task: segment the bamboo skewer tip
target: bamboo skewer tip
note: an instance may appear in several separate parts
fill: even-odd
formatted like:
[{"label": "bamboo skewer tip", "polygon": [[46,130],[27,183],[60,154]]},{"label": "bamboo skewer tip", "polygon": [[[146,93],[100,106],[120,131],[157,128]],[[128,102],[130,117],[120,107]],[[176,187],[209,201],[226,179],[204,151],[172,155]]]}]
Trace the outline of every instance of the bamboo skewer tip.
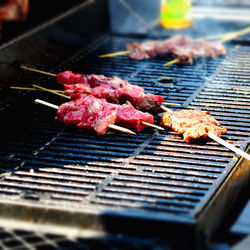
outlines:
[{"label": "bamboo skewer tip", "polygon": [[172,112],[172,110],[162,105],[160,107],[163,111],[168,112]]},{"label": "bamboo skewer tip", "polygon": [[50,92],[57,95],[65,98],[70,100],[71,98],[68,96],[61,93],[58,93],[57,91],[46,88],[33,84],[32,86],[35,88],[45,91]]},{"label": "bamboo skewer tip", "polygon": [[[45,91],[37,88],[24,87],[16,86],[10,86],[11,89],[25,90],[38,91]],[[58,93],[62,93],[64,91],[60,90],[51,90]]]},{"label": "bamboo skewer tip", "polygon": [[146,122],[142,121],[141,123],[147,126],[161,130],[165,130],[165,129],[161,127],[154,124],[153,124]]},{"label": "bamboo skewer tip", "polygon": [[33,71],[38,73],[45,74],[51,76],[56,77],[56,74],[40,70],[33,68],[23,65],[22,65],[19,67],[26,70]]},{"label": "bamboo skewer tip", "polygon": [[174,59],[174,60],[168,62],[163,65],[164,67],[165,65],[165,67],[179,62],[179,60],[178,59]]},{"label": "bamboo skewer tip", "polygon": [[168,105],[177,106],[181,106],[181,104],[177,103],[163,102],[160,104]]},{"label": "bamboo skewer tip", "polygon": [[99,58],[116,57],[114,56],[125,55],[126,55],[130,53],[130,51],[119,51],[117,52],[111,53],[100,55]]},{"label": "bamboo skewer tip", "polygon": [[136,133],[126,128],[112,124],[111,123],[108,127],[122,132],[134,135],[136,135]]}]

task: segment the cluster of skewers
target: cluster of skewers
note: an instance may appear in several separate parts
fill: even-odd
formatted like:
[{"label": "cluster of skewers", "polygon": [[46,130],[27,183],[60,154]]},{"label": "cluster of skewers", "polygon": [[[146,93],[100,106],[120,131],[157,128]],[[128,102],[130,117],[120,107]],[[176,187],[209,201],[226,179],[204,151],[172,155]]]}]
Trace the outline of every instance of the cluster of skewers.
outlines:
[{"label": "cluster of skewers", "polygon": [[[56,77],[57,82],[65,87],[63,91],[48,89],[37,85],[33,85],[34,89],[50,92],[70,100],[58,106],[38,99],[35,102],[57,109],[56,121],[64,124],[70,127],[74,127],[81,131],[95,132],[99,135],[103,135],[111,128],[127,133],[132,134],[145,128],[150,127],[161,130],[165,127],[173,129],[174,131],[183,135],[183,139],[188,143],[205,139],[210,138],[214,140],[240,155],[250,160],[250,156],[246,153],[220,138],[223,134],[227,133],[227,129],[220,127],[220,124],[213,116],[209,115],[209,111],[191,110],[172,111],[164,106],[164,99],[162,96],[146,93],[143,88],[137,85],[133,85],[117,77],[110,78],[103,75],[88,75],[76,74],[71,71],[67,71],[56,74],[42,71],[24,66],[20,67],[24,69],[46,74]],[[222,43],[244,34],[250,32],[250,27],[240,31],[230,33],[223,35],[223,39],[217,42],[209,42],[204,39],[194,39],[190,37],[182,35],[163,40],[151,40],[140,43],[136,42],[128,44],[125,51],[108,54],[100,56],[101,58],[129,54],[129,57],[134,60],[142,60],[157,56],[171,56],[175,59],[163,66],[167,66],[175,63],[182,64],[192,64],[194,59],[200,57],[215,57],[226,54],[226,50]],[[160,126],[154,124],[154,116],[150,113],[155,113],[159,108],[165,111],[162,116],[162,121]]]},{"label": "cluster of skewers", "polygon": [[[158,56],[166,57],[170,57],[174,58],[173,60],[164,64],[164,66],[168,66],[174,64],[192,64],[194,59],[204,57],[209,57],[214,58],[226,54],[226,50],[223,44],[225,42],[250,32],[250,27],[246,28],[236,32],[231,32],[226,34],[214,36],[206,37],[198,39],[194,39],[186,35],[179,35],[163,40],[148,40],[141,43],[137,42],[130,43],[126,45],[126,50],[102,55],[98,56],[101,58],[113,57],[123,55],[127,55],[133,60],[142,60],[147,59]],[[216,39],[222,37],[222,39],[216,42],[206,41],[209,40]]]},{"label": "cluster of skewers", "polygon": [[242,156],[250,160],[250,156],[246,153],[220,138],[220,136],[226,133],[227,129],[219,127],[221,124],[213,117],[209,115],[209,111],[189,110],[173,111],[162,105],[164,98],[160,96],[144,92],[143,88],[139,86],[131,84],[117,77],[110,78],[103,75],[86,75],[76,74],[71,71],[66,71],[59,74],[54,74],[30,68],[22,65],[21,68],[51,75],[56,77],[58,83],[64,86],[64,91],[52,90],[33,84],[33,88],[54,93],[71,100],[59,106],[37,99],[34,102],[45,105],[57,110],[57,114],[55,120],[68,126],[77,128],[80,131],[95,132],[99,135],[105,134],[109,128],[114,129],[131,134],[135,134],[135,131],[140,131],[147,127],[152,127],[157,129],[164,130],[161,126],[154,125],[154,116],[147,112],[156,112],[159,108],[165,111],[162,116],[162,126],[173,129],[177,133],[183,134],[183,139],[189,143],[199,140],[210,138],[214,140]]}]

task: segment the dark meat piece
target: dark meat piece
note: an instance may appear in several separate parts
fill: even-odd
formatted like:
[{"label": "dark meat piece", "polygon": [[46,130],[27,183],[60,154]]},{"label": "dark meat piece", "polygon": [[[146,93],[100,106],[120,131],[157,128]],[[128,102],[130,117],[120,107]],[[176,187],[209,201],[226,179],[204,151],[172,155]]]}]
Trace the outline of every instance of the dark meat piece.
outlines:
[{"label": "dark meat piece", "polygon": [[105,134],[108,129],[110,124],[116,123],[124,127],[138,131],[140,131],[144,128],[149,126],[142,124],[143,121],[149,123],[154,124],[154,119],[152,115],[137,110],[128,102],[122,105],[108,103],[102,99],[98,99],[91,95],[86,95],[84,97],[67,102],[59,106],[56,119],[59,123],[63,123],[70,127],[77,127],[81,131],[94,131],[98,134],[101,135]]},{"label": "dark meat piece", "polygon": [[209,115],[209,111],[189,110],[183,110],[179,111],[165,112],[162,117],[162,123],[167,127],[172,128],[176,132],[182,134],[185,141],[189,143],[194,140],[202,139],[206,139],[209,131],[213,132],[215,135],[220,136],[226,133],[227,129],[225,128],[221,128],[219,123],[213,116]]},{"label": "dark meat piece", "polygon": [[77,98],[84,94],[91,94],[97,98],[101,98],[105,99],[111,103],[122,104],[128,101],[137,109],[145,111],[155,111],[158,109],[158,105],[164,101],[163,97],[149,93],[145,94],[144,89],[137,85],[133,85],[117,77],[110,78],[102,75],[85,75],[75,74],[71,71],[66,71],[57,75],[57,82],[65,86],[65,94],[69,95],[73,98]]},{"label": "dark meat piece", "polygon": [[184,35],[176,36],[165,40],[152,40],[146,41],[142,43],[137,43],[139,42],[127,44],[126,49],[130,51],[129,55],[131,59],[136,60],[141,60],[150,58],[158,55],[163,56],[170,56],[176,59],[178,59],[178,63],[183,64],[192,64],[194,58],[203,57],[216,57],[221,55],[226,54],[226,51],[222,44],[214,42],[210,42],[203,40],[196,40]]},{"label": "dark meat piece", "polygon": [[144,113],[134,108],[131,104],[132,103],[127,102],[126,104],[121,105],[117,105],[117,114],[116,121],[119,125],[133,130],[140,131],[146,127],[148,127],[149,126],[145,125],[142,123],[143,121],[149,123],[154,124],[154,119],[152,115],[147,113]]},{"label": "dark meat piece", "polygon": [[107,77],[103,75],[96,75],[92,74],[86,76],[88,80],[88,84],[89,83],[91,88],[97,87],[101,86],[105,88],[115,89],[122,88],[125,86],[130,85],[127,81],[123,80],[118,77],[115,76],[111,78],[112,77]]},{"label": "dark meat piece", "polygon": [[138,42],[134,42],[134,43],[127,44],[126,49],[126,50],[130,51],[130,53],[129,55],[131,59],[136,60],[141,60],[150,58],[149,53],[146,49],[146,47],[145,49],[142,42],[142,44]]},{"label": "dark meat piece", "polygon": [[[65,71],[61,73],[56,75],[57,81],[60,84],[64,85],[66,89],[70,89],[71,87],[71,85],[76,85],[74,84],[80,83],[84,85],[86,85],[86,87],[90,87],[87,77],[85,75],[74,73],[71,71]],[[72,90],[74,87],[75,86],[72,86]]]},{"label": "dark meat piece", "polygon": [[90,95],[83,98],[70,101],[59,106],[59,110],[58,110],[56,119],[59,123],[63,123],[70,127],[77,127],[80,131],[84,130],[85,131],[95,131],[97,134],[102,135],[106,133],[108,129],[110,124],[114,124],[115,123],[117,107],[111,104],[109,104],[104,101],[100,99],[97,99],[91,95]]}]

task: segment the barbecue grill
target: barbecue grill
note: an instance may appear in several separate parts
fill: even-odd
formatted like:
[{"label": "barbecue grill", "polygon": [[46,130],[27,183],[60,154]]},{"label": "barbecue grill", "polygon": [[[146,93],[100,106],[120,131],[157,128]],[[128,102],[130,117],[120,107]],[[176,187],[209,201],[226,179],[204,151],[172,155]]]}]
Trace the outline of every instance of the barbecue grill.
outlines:
[{"label": "barbecue grill", "polygon": [[[54,78],[23,70],[18,67],[24,63],[40,69],[56,73],[69,69],[77,73],[116,76],[143,87],[146,91],[163,96],[167,101],[181,105],[173,109],[194,108],[208,110],[229,131],[222,137],[245,151],[249,150],[249,128],[250,93],[249,80],[250,70],[249,59],[250,49],[248,37],[238,38],[226,44],[227,56],[211,59],[198,59],[193,65],[183,66],[172,65],[166,68],[162,66],[168,59],[159,57],[144,61],[132,61],[126,56],[102,59],[97,55],[123,50],[126,44],[135,41],[142,41],[149,37],[162,37],[170,32],[161,30],[158,26],[151,28],[146,36],[133,34],[121,35],[110,32],[108,28],[107,2],[103,1],[86,0],[69,7],[55,17],[44,20],[40,25],[24,31],[14,38],[3,42],[0,48],[1,60],[1,79],[2,83],[0,109],[2,118],[0,168],[0,206],[2,231],[17,237],[20,242],[32,235],[43,240],[42,248],[49,242],[55,246],[74,247],[72,241],[65,239],[65,233],[79,237],[76,243],[101,242],[106,241],[105,246],[119,247],[119,242],[123,242],[123,247],[132,243],[140,247],[144,244],[153,247],[155,243],[162,247],[180,242],[200,248],[208,245],[209,241],[218,229],[231,223],[228,216],[238,210],[239,202],[249,185],[250,174],[249,163],[222,146],[212,141],[199,144],[188,144],[182,140],[181,136],[169,130],[161,131],[146,129],[140,132],[136,136],[110,131],[104,137],[75,131],[55,122],[55,111],[32,103],[38,98],[60,105],[63,100],[49,93],[8,89],[10,85],[30,87],[34,83],[48,88],[60,89]],[[232,26],[230,22],[226,22],[217,30],[244,27],[246,23],[237,23]],[[199,36],[197,25],[204,28],[205,22],[194,23],[196,28],[189,31],[194,36]],[[159,124],[161,113],[157,113],[154,120]],[[88,26],[95,20],[95,32]],[[77,29],[78,22],[82,24],[83,29]],[[25,231],[24,227],[30,227],[32,232]],[[143,237],[144,241],[136,241],[137,237]],[[1,243],[3,247],[8,248],[7,244]],[[25,243],[24,247],[29,247],[29,243]]]}]

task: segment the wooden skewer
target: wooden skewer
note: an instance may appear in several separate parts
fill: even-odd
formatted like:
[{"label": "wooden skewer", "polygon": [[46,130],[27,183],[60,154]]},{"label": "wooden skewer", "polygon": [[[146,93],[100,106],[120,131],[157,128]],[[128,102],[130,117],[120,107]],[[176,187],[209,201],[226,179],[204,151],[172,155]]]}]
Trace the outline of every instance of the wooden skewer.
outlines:
[{"label": "wooden skewer", "polygon": [[[250,155],[238,148],[231,144],[230,144],[224,140],[214,134],[210,131],[208,133],[208,137],[213,140],[229,149],[234,152],[243,157],[249,160],[250,160]],[[173,112],[172,110],[167,108],[163,106],[160,106],[161,109],[167,112]]]},{"label": "wooden skewer", "polygon": [[228,37],[234,35],[240,34],[244,34],[244,32],[249,32],[249,29],[250,27],[248,27],[237,31],[231,32],[226,33],[222,34],[213,35],[205,37],[200,38],[197,40],[211,40],[219,38],[223,38]]},{"label": "wooden skewer", "polygon": [[[40,89],[34,88],[24,87],[14,86],[10,86],[11,89],[28,90],[35,91],[45,91]],[[61,90],[52,90],[55,92],[60,93],[64,92]]]},{"label": "wooden skewer", "polygon": [[33,84],[32,86],[35,88],[45,91],[50,92],[54,94],[58,95],[67,99],[71,99],[69,96],[59,93],[56,91],[46,88]]},{"label": "wooden skewer", "polygon": [[114,56],[125,55],[126,55],[130,53],[130,51],[126,50],[128,51],[120,51],[112,53],[104,54],[105,55],[100,55],[99,58],[116,57]]},{"label": "wooden skewer", "polygon": [[159,126],[146,122],[142,121],[141,123],[147,126],[148,126],[161,130],[165,130],[165,129]]},{"label": "wooden skewer", "polygon": [[174,59],[164,64],[163,66],[165,66],[165,67],[179,62],[179,60],[178,59]]},{"label": "wooden skewer", "polygon": [[234,32],[225,36],[224,38],[217,42],[222,43],[223,43],[230,40],[240,36],[246,34],[250,32],[250,27],[248,27],[244,29],[237,32]]},{"label": "wooden skewer", "polygon": [[209,130],[208,135],[209,137],[217,142],[222,145],[226,147],[232,151],[245,158],[249,160],[250,160],[250,155],[238,148],[231,144],[230,144],[224,140],[219,137],[218,137],[210,131]]},{"label": "wooden skewer", "polygon": [[45,106],[47,106],[54,109],[58,110],[59,106],[55,105],[45,101],[39,99],[35,99],[34,103],[37,104],[41,104]]},{"label": "wooden skewer", "polygon": [[163,111],[168,112],[172,112],[172,110],[162,105],[160,107]]},{"label": "wooden skewer", "polygon": [[[135,135],[137,134],[132,131],[126,128],[119,126],[111,124],[107,126],[110,128],[122,132]],[[34,102],[37,104],[41,104],[52,108],[58,110],[59,107],[58,106],[47,102],[39,99],[36,99]]]},{"label": "wooden skewer", "polygon": [[31,71],[34,71],[35,72],[44,74],[56,77],[56,74],[44,71],[40,70],[39,70],[32,68],[22,65],[21,64],[20,68]]},{"label": "wooden skewer", "polygon": [[182,106],[180,105],[182,104],[176,103],[163,102],[161,102],[163,103],[160,104],[167,105],[178,106]]}]

